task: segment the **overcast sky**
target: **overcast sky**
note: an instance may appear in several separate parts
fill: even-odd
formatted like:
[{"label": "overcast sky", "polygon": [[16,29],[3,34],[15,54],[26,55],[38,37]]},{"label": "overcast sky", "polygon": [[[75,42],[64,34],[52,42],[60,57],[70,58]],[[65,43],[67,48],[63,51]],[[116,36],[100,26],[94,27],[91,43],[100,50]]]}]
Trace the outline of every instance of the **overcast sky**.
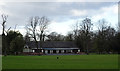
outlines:
[{"label": "overcast sky", "polygon": [[[111,26],[116,28],[116,26],[118,22],[118,3],[116,2],[1,2],[0,5],[0,14],[4,14],[3,13],[8,15],[8,19],[6,25],[6,29],[10,27],[13,27],[10,29],[14,29],[15,25],[17,25],[16,31],[17,30],[19,30],[24,36],[25,34],[25,25],[28,24],[29,18],[33,16],[40,16],[38,17],[44,16],[48,17],[51,22],[50,23],[48,30],[50,30],[47,32],[52,32],[54,31],[64,35],[68,33],[67,32],[72,30],[72,25],[77,23],[75,21],[82,20],[87,17],[91,19],[93,24],[94,24],[94,28],[92,29],[96,30],[96,25],[98,20],[103,18],[110,23]],[[0,35],[2,32],[2,27],[0,24]],[[0,23],[2,23],[2,20],[0,16]]]}]

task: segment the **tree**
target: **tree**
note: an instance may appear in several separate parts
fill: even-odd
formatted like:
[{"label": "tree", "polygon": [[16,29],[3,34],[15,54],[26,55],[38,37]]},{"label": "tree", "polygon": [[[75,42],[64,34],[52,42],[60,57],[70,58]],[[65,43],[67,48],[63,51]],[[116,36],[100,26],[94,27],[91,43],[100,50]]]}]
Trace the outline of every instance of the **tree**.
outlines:
[{"label": "tree", "polygon": [[117,52],[119,55],[120,53],[120,33],[118,32],[115,36],[114,42],[114,46],[113,50]]},{"label": "tree", "polygon": [[105,36],[106,40],[105,47],[104,47],[106,52],[108,53],[113,51],[114,45],[114,41],[115,33],[115,29],[110,27],[109,25],[108,28],[106,30],[106,35]]},{"label": "tree", "polygon": [[50,21],[49,21],[47,17],[44,16],[40,18],[40,21],[38,25],[39,25],[39,30],[37,30],[41,33],[38,33],[38,35],[40,39],[41,42],[43,38],[44,40],[43,35],[44,33],[45,35],[45,30],[46,30],[48,26]]},{"label": "tree", "polygon": [[77,45],[81,50],[81,52],[84,52],[85,51],[84,47],[85,49],[84,44],[84,40],[85,42],[84,37],[84,32],[80,30],[79,29],[78,34],[79,35],[75,36],[75,41]]},{"label": "tree", "polygon": [[58,34],[56,39],[58,40],[56,41],[64,41],[64,35]]},{"label": "tree", "polygon": [[76,39],[77,39],[78,34],[79,36],[80,28],[80,24],[78,20],[75,25],[72,25],[73,31],[72,30],[73,36],[74,41]]},{"label": "tree", "polygon": [[106,33],[107,25],[106,27],[107,21],[106,23],[105,19],[102,19],[98,21],[98,28],[97,41],[97,46],[99,54],[100,54],[105,51],[105,48],[104,48],[106,44]]},{"label": "tree", "polygon": [[2,35],[5,35],[4,31],[5,33],[5,24],[7,20],[8,15],[1,14],[3,15],[1,15],[2,17],[2,21],[3,19],[2,26],[3,28]]},{"label": "tree", "polygon": [[91,26],[94,24],[91,23],[91,19],[87,18],[85,18],[82,22],[80,26],[80,30],[82,31],[84,42],[83,40],[83,45],[86,53],[89,54],[89,50],[90,38],[91,38],[90,34],[91,30]]},{"label": "tree", "polygon": [[28,31],[24,37],[25,43],[30,42],[30,39]]},{"label": "tree", "polygon": [[65,37],[65,41],[73,41],[74,39],[73,38],[73,34],[69,32]]},{"label": "tree", "polygon": [[77,45],[81,50],[82,51],[87,52],[85,53],[89,54],[89,47],[88,46],[90,45],[91,33],[91,29],[93,24],[91,23],[91,19],[87,18],[86,18],[82,20],[82,23],[81,21],[77,21],[73,28],[74,28],[73,31],[73,38],[75,41]]},{"label": "tree", "polygon": [[38,29],[39,32],[37,34],[40,40],[40,48],[42,48],[42,43],[44,40],[45,36],[45,32],[50,22],[47,17],[43,16],[44,17],[39,18],[39,22],[38,27],[39,25],[39,31]]},{"label": "tree", "polygon": [[[28,31],[29,31],[28,34],[29,34],[31,38],[33,38],[36,44],[37,50],[37,52],[39,52],[38,47],[38,39],[37,41],[38,37],[40,42],[40,47],[42,47],[42,40],[44,39],[45,35],[45,30],[46,30],[49,23],[49,20],[44,16],[40,18],[41,17],[36,16],[35,17],[31,17],[30,20],[30,25],[26,26]],[[38,28],[37,29],[37,27],[38,27]]]},{"label": "tree", "polygon": [[84,41],[83,36],[84,38],[83,33],[84,32],[80,29],[80,25],[81,23],[80,22],[82,21],[77,21],[75,25],[72,25],[73,31],[72,30],[73,37],[72,35],[73,40],[76,44],[81,50],[83,52],[84,52],[83,41]]},{"label": "tree", "polygon": [[7,47],[6,52],[7,50],[7,54],[10,54],[10,45],[11,41],[15,39],[15,38],[20,35],[22,34],[17,31],[9,30],[11,31],[7,31],[6,39]]},{"label": "tree", "polygon": [[5,47],[6,45],[6,50],[3,51],[6,51],[6,54],[11,54],[11,49],[10,48],[11,44],[10,46],[11,41],[13,41],[17,36],[21,35],[22,37],[22,34],[17,31],[10,30],[6,32],[8,34],[5,36],[6,40],[6,44]]},{"label": "tree", "polygon": [[12,40],[10,44],[10,48],[11,52],[12,52],[16,55],[19,53],[17,52],[22,52],[24,45],[24,40],[22,35],[21,34],[19,35]]},{"label": "tree", "polygon": [[2,17],[2,21],[3,19],[2,26],[3,27],[2,34],[2,44],[3,52],[6,57],[7,54],[6,53],[7,45],[6,47],[6,42],[5,29],[5,24],[7,20],[7,18],[8,16],[3,14],[1,15]]},{"label": "tree", "polygon": [[77,23],[74,25],[74,29],[72,33],[73,33],[73,37],[77,45],[81,50],[82,51],[87,52],[85,53],[89,54],[89,52],[98,52],[99,54],[104,53],[117,52],[115,51],[119,52],[119,43],[120,45],[119,41],[119,37],[120,39],[119,34],[119,30],[116,34],[116,30],[110,26],[106,26],[108,25],[108,22],[104,19],[99,20],[97,24],[98,24],[98,31],[92,31],[92,27],[93,23],[92,25],[91,20],[92,19],[86,18],[84,20],[83,19],[81,24],[78,20]]},{"label": "tree", "polygon": [[47,41],[64,41],[64,36],[60,34],[59,34],[56,32],[52,32],[46,37],[48,38]]},{"label": "tree", "polygon": [[32,17],[30,18],[30,22],[29,23],[31,24],[26,26],[27,30],[28,32],[29,30],[28,34],[29,34],[31,38],[33,38],[36,44],[37,50],[38,53],[38,47],[37,34],[37,26],[39,22],[39,17],[35,16],[37,17]]},{"label": "tree", "polygon": [[113,50],[115,43],[114,45],[115,41],[113,40],[115,40],[114,36],[115,38],[115,33],[116,33],[115,29],[110,26],[107,26],[108,23],[104,20],[106,19],[102,19],[98,21],[98,31],[96,35],[96,39],[97,49],[99,53],[99,54],[104,53],[114,52],[113,51]]},{"label": "tree", "polygon": [[58,33],[56,32],[52,32],[47,36],[48,40],[47,38],[48,41],[53,41],[57,40],[57,37]]}]

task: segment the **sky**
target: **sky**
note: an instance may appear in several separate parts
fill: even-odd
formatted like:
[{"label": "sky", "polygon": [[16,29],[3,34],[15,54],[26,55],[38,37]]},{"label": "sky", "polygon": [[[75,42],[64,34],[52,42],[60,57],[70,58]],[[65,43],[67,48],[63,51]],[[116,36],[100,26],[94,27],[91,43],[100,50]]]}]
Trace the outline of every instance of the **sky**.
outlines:
[{"label": "sky", "polygon": [[[30,17],[38,16],[40,17],[45,16],[50,20],[50,24],[47,30],[48,33],[52,32],[56,32],[63,35],[66,35],[68,32],[73,30],[73,25],[75,25],[77,21],[81,21],[87,17],[91,19],[93,24],[93,30],[97,30],[97,24],[98,20],[102,19],[104,18],[109,24],[107,25],[110,25],[115,28],[117,27],[118,21],[118,2],[0,2],[0,15],[3,14],[9,15],[8,16],[6,24],[6,28],[7,30],[10,26],[11,28],[11,29],[20,31],[24,36],[26,31],[24,26],[30,23],[28,22]],[[0,34],[2,34],[2,26],[0,25],[0,30]],[[0,24],[1,24],[2,23],[2,19],[0,16]],[[16,25],[16,29],[15,29],[15,25]]]}]

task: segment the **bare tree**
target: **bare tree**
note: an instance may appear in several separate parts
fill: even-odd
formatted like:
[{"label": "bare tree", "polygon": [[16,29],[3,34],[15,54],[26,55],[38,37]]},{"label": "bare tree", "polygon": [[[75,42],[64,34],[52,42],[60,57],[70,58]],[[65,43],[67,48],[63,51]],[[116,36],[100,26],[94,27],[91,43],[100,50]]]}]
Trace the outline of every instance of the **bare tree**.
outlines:
[{"label": "bare tree", "polygon": [[[44,16],[40,18],[41,17],[36,16],[31,18],[30,19],[30,24],[31,25],[27,26],[28,32],[29,30],[29,35],[33,38],[36,44],[37,50],[37,52],[39,52],[38,45],[38,40],[39,42],[40,40],[40,44],[39,44],[41,49],[42,45],[42,42],[45,36],[44,33],[45,35],[45,30],[46,30],[49,23],[49,20]],[[39,40],[38,39],[39,37]]]},{"label": "bare tree", "polygon": [[2,26],[3,28],[2,35],[5,35],[4,31],[5,33],[5,24],[7,20],[8,15],[1,14],[3,15],[1,15],[2,17],[2,21],[3,19]]},{"label": "bare tree", "polygon": [[73,40],[74,38],[75,42],[77,45],[81,50],[81,51],[85,51],[88,55],[89,53],[89,47],[88,47],[90,43],[91,33],[93,23],[92,25],[91,20],[92,19],[86,18],[82,20],[82,23],[81,21],[77,21],[75,25],[73,25],[73,37],[74,35]]},{"label": "bare tree", "polygon": [[98,29],[99,31],[103,31],[106,30],[107,26],[107,23],[105,19],[102,19],[98,21]]},{"label": "bare tree", "polygon": [[106,19],[102,19],[98,21],[98,31],[97,40],[98,38],[97,42],[99,54],[101,54],[104,50],[105,52],[105,47],[106,43],[105,45],[106,36],[107,24],[108,23],[104,20]]},{"label": "bare tree", "polygon": [[42,46],[45,36],[45,32],[48,27],[50,21],[49,21],[47,17],[43,16],[44,17],[39,18],[39,25],[38,23],[39,29],[37,35],[38,35],[40,42],[40,48],[42,48]]},{"label": "bare tree", "polygon": [[80,24],[78,20],[75,25],[72,25],[73,31],[72,32],[74,33],[71,33],[75,36],[72,37],[75,39],[77,39],[77,37],[79,34],[79,29],[80,31],[79,24]]},{"label": "bare tree", "polygon": [[7,18],[8,16],[3,14],[1,15],[2,17],[2,21],[3,19],[2,26],[3,27],[2,34],[2,45],[5,57],[7,55],[6,50],[7,50],[6,46],[6,42],[5,29],[5,24],[7,20]]},{"label": "bare tree", "polygon": [[37,53],[38,51],[38,47],[37,34],[37,26],[39,22],[37,21],[39,21],[39,17],[35,16],[37,17],[31,17],[30,19],[30,23],[29,21],[30,25],[26,26],[27,27],[27,31],[30,31],[26,34],[29,34],[31,38],[33,38],[35,42],[37,49]]},{"label": "bare tree", "polygon": [[38,32],[39,30],[38,36],[40,39],[40,41],[43,41],[45,33],[45,31],[48,27],[50,21],[49,21],[47,17],[44,16],[40,18],[39,21],[39,25],[38,23],[39,27],[39,28]]},{"label": "bare tree", "polygon": [[89,54],[89,46],[88,46],[90,42],[90,38],[91,26],[94,24],[91,23],[91,19],[87,18],[85,18],[80,25],[80,29],[82,32],[84,37],[84,41],[83,45],[87,54]]}]

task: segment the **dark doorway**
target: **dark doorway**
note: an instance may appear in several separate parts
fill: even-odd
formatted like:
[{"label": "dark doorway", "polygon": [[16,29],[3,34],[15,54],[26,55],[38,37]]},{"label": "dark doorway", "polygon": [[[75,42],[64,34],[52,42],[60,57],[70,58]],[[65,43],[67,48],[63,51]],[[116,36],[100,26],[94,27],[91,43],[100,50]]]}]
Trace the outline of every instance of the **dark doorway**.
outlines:
[{"label": "dark doorway", "polygon": [[56,50],[53,50],[53,53],[56,53]]},{"label": "dark doorway", "polygon": [[45,53],[45,50],[43,50],[43,53]]},{"label": "dark doorway", "polygon": [[40,50],[36,49],[35,48],[35,52],[40,52]]},{"label": "dark doorway", "polygon": [[78,49],[74,49],[73,52],[76,53],[78,52]]},{"label": "dark doorway", "polygon": [[59,50],[59,53],[61,53],[61,50]]},{"label": "dark doorway", "polygon": [[64,53],[66,53],[66,50],[64,50]]},{"label": "dark doorway", "polygon": [[48,53],[50,53],[50,50],[48,50]]}]

